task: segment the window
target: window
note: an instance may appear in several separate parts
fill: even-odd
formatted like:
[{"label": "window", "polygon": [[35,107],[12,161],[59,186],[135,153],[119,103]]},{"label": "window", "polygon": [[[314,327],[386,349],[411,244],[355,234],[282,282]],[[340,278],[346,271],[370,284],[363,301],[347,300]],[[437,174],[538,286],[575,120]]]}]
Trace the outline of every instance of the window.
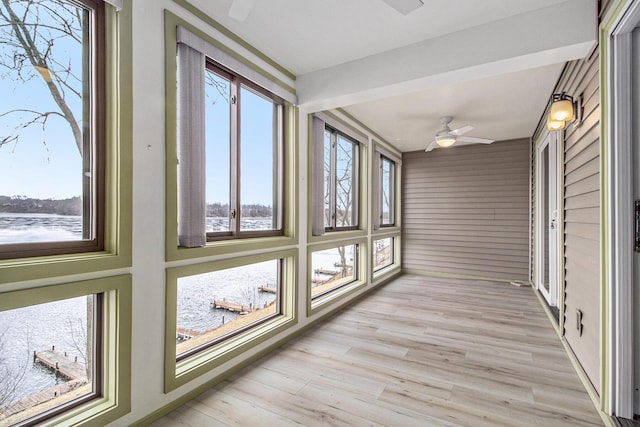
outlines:
[{"label": "window", "polygon": [[3,70],[0,79],[0,93],[4,94],[0,107],[0,180],[3,184],[0,193],[0,259],[103,250],[104,182],[104,2],[97,0],[42,0],[37,2],[9,1],[0,4],[0,65]]},{"label": "window", "polygon": [[373,246],[374,253],[373,254],[373,258],[374,272],[382,269],[393,264],[394,262],[394,253],[393,249],[394,243],[394,238],[391,237],[383,239],[375,240]]},{"label": "window", "polygon": [[177,280],[176,354],[179,361],[203,349],[208,348],[226,338],[233,336],[281,313],[282,264],[284,260],[276,259],[227,269],[182,277]]},{"label": "window", "polygon": [[0,418],[3,424],[12,425],[28,419],[33,422],[52,417],[63,410],[100,395],[101,371],[96,365],[101,344],[99,337],[103,335],[101,324],[103,294],[95,294],[13,309],[0,312]]},{"label": "window", "polygon": [[226,71],[208,61],[205,74],[206,184],[206,230],[208,239],[282,234],[282,206],[280,201],[282,184],[281,173],[282,169],[283,119],[284,104],[282,100],[239,76]]},{"label": "window", "polygon": [[329,293],[357,280],[357,273],[358,269],[357,262],[358,245],[350,245],[312,252],[311,257],[312,276],[311,281],[311,298],[313,299]]},{"label": "window", "polygon": [[326,230],[354,229],[358,227],[358,143],[345,135],[329,127],[325,127],[324,136],[324,225]]},{"label": "window", "polygon": [[378,186],[379,202],[380,224],[381,227],[395,225],[395,170],[395,162],[381,155],[379,165],[380,163],[379,180]]},{"label": "window", "polygon": [[[296,100],[295,95],[208,40],[204,40],[183,27],[177,26],[176,80],[177,84],[176,138],[177,160],[176,176],[177,180],[176,204],[168,199],[169,209],[177,209],[177,247],[204,247],[208,241],[240,238],[284,235],[284,181],[285,107]],[[168,162],[173,157],[173,152],[168,150]]]}]

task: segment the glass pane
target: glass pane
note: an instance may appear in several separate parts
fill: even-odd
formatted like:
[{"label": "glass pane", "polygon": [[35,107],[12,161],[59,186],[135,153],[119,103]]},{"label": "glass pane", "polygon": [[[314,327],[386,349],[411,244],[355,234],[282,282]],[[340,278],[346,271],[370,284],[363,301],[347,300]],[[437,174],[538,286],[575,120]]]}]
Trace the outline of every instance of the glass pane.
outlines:
[{"label": "glass pane", "polygon": [[260,263],[179,278],[177,289],[177,311],[176,354],[180,355],[190,350],[218,340],[222,337],[238,331],[267,318],[279,313],[280,276],[279,272],[280,260],[272,260]]},{"label": "glass pane", "polygon": [[93,314],[98,300],[93,296],[69,299],[0,312],[0,420],[2,425],[11,425],[71,401],[87,395],[93,392],[94,329]]},{"label": "glass pane", "polygon": [[348,227],[357,225],[354,218],[354,211],[355,191],[354,180],[355,176],[354,171],[354,156],[356,145],[349,140],[338,135],[337,140],[336,167],[336,227]]},{"label": "glass pane", "polygon": [[331,137],[331,132],[325,129],[324,136],[324,224],[325,228],[332,227],[331,198],[331,186],[332,188],[331,179],[332,174],[331,157],[332,148]]},{"label": "glass pane", "polygon": [[[91,107],[90,54],[90,47],[86,42],[89,32],[89,12],[69,2],[42,0],[37,2],[3,2],[0,7],[0,62],[3,66],[0,83],[0,156],[0,243],[42,242],[92,239],[95,235],[91,205],[94,181],[92,167]],[[26,46],[25,38],[16,36],[15,29],[31,35],[37,51]],[[12,22],[11,15],[23,18]]]},{"label": "glass pane", "polygon": [[357,245],[351,245],[313,252],[311,261],[312,265],[311,294],[312,298],[325,294],[343,286],[357,279],[357,261],[355,256]]},{"label": "glass pane", "polygon": [[550,221],[549,208],[550,204],[549,173],[549,148],[547,145],[542,152],[542,174],[541,179],[543,186],[543,196],[541,202],[542,206],[541,207],[543,215],[542,224],[543,230],[543,244],[542,248],[543,256],[543,277],[542,284],[547,291],[549,291],[550,272],[549,267],[549,232]]},{"label": "glass pane", "polygon": [[394,163],[387,159],[382,158],[381,165],[382,209],[382,213],[381,224],[386,225],[391,225],[394,223],[393,214],[393,177]]},{"label": "glass pane", "polygon": [[374,271],[377,271],[394,263],[393,254],[393,238],[386,238],[384,239],[376,240],[373,245],[374,249]]},{"label": "glass pane", "polygon": [[278,167],[277,156],[278,150],[277,107],[273,102],[242,86],[241,93],[241,104],[240,183],[241,218],[240,231],[277,229],[277,219],[274,214],[274,207],[276,203],[278,180]]},{"label": "glass pane", "polygon": [[231,122],[230,115],[231,85],[229,81],[207,69],[205,74],[206,154],[206,232],[222,232],[231,230],[231,222],[229,214],[230,196],[230,136]]}]

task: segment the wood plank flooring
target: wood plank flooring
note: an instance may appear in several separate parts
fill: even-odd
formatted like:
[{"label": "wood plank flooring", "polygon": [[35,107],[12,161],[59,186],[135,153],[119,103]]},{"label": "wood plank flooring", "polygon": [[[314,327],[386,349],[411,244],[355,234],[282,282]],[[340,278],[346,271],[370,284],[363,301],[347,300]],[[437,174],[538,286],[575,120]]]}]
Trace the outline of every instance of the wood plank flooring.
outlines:
[{"label": "wood plank flooring", "polygon": [[540,304],[530,288],[521,288],[502,283],[440,279],[411,275],[403,275],[355,304],[156,422],[152,426],[255,426],[324,425],[345,426],[603,426],[601,421]]}]

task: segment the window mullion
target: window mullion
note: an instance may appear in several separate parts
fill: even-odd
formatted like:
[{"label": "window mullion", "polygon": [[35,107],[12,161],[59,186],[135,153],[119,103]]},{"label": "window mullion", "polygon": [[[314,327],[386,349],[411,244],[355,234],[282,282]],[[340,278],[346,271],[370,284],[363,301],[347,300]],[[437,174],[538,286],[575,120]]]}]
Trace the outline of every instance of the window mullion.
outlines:
[{"label": "window mullion", "polygon": [[395,225],[395,211],[396,207],[395,188],[395,182],[396,166],[395,162],[390,162],[389,185],[389,222],[391,225]]},{"label": "window mullion", "polygon": [[337,134],[334,130],[331,133],[331,157],[330,174],[331,178],[330,195],[330,206],[331,222],[330,224],[331,228],[336,228],[337,224],[337,154]]},{"label": "window mullion", "polygon": [[230,137],[230,207],[229,214],[231,218],[231,231],[236,236],[240,230],[240,196],[239,192],[240,184],[240,124],[240,96],[239,83],[236,77],[231,80],[230,124],[231,122]]},{"label": "window mullion", "polygon": [[384,224],[384,171],[384,165],[385,159],[379,154],[377,154],[378,162],[378,186],[377,190],[378,202],[378,216],[380,221],[379,224],[382,225]]},{"label": "window mullion", "polygon": [[352,176],[351,187],[352,197],[351,222],[350,226],[359,226],[359,196],[360,164],[359,166],[360,158],[360,145],[352,142]]},{"label": "window mullion", "polygon": [[275,188],[273,201],[272,202],[273,228],[280,229],[283,227],[283,214],[280,207],[284,205],[284,163],[282,145],[284,137],[283,133],[284,129],[283,118],[284,120],[284,107],[278,104],[274,104],[274,119],[273,150],[275,154],[275,161],[273,169],[273,177]]}]

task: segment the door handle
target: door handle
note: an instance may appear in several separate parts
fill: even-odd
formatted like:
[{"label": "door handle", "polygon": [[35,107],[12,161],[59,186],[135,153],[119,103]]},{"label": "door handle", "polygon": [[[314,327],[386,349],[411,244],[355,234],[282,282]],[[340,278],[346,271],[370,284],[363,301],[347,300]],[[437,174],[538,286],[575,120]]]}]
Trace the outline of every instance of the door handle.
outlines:
[{"label": "door handle", "polygon": [[640,200],[636,200],[635,203],[635,215],[634,228],[635,240],[634,238],[635,244],[635,252],[640,253]]}]

